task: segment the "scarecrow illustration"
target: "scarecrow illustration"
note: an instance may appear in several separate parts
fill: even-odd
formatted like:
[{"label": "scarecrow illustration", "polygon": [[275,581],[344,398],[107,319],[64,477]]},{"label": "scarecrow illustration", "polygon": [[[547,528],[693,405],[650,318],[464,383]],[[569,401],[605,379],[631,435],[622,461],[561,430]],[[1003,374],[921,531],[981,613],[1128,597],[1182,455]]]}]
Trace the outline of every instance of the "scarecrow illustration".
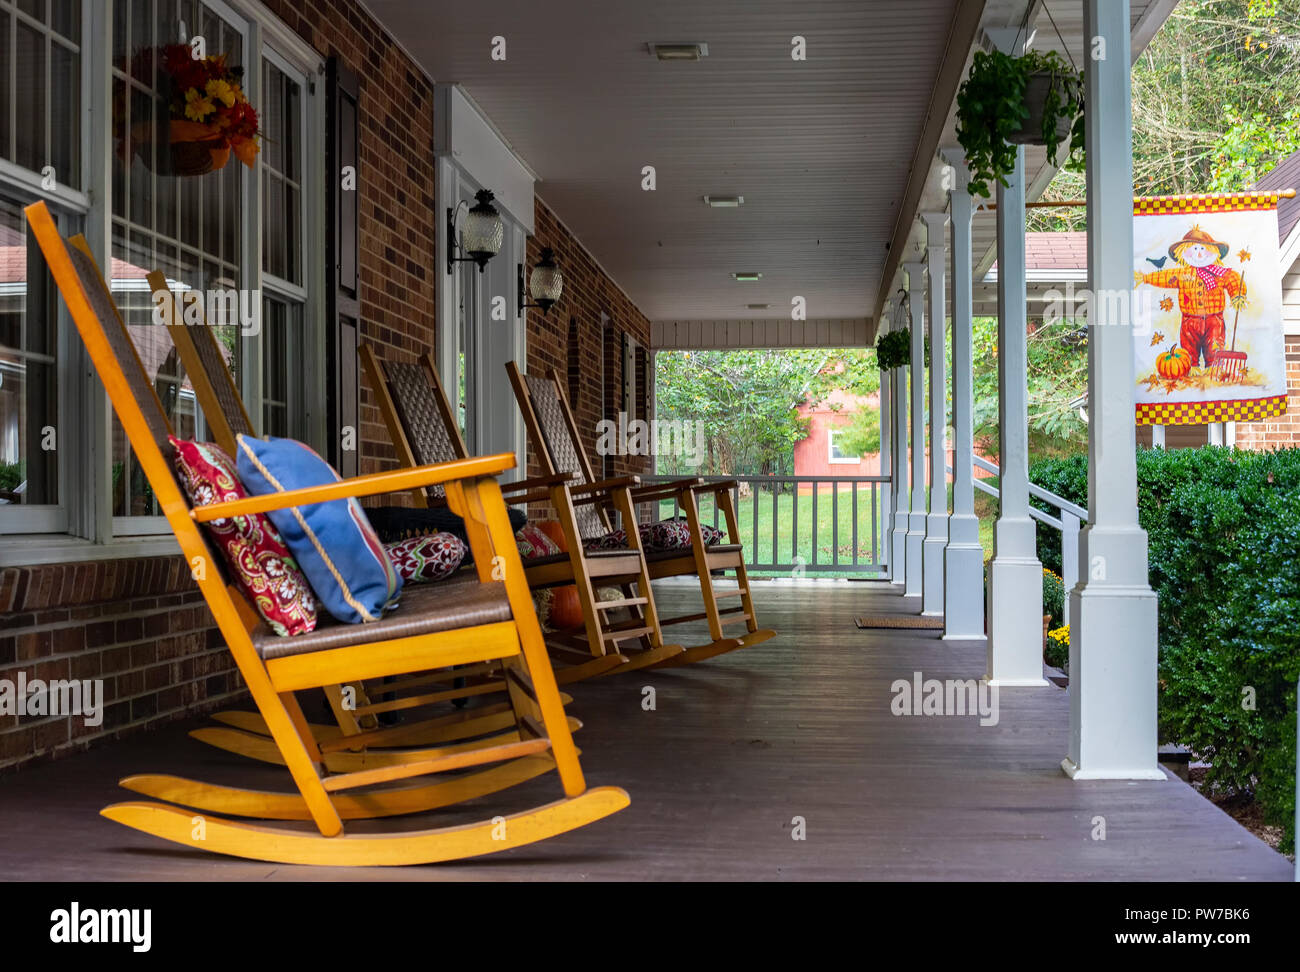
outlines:
[{"label": "scarecrow illustration", "polygon": [[[1203,358],[1205,366],[1212,366],[1217,353],[1225,347],[1225,308],[1228,302],[1239,311],[1247,302],[1243,276],[1222,263],[1230,245],[1215,240],[1195,224],[1183,238],[1169,247],[1168,253],[1178,266],[1149,273],[1135,271],[1135,285],[1148,284],[1158,287],[1178,290],[1181,317],[1180,344],[1190,355],[1192,365],[1199,364]],[[1166,258],[1147,259],[1161,269]]]}]

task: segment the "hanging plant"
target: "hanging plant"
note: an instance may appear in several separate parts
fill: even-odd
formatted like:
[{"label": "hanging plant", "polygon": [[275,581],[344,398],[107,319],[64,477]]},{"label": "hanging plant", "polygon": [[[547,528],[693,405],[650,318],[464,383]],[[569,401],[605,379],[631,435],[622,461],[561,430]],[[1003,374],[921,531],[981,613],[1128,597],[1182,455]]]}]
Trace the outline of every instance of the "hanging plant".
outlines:
[{"label": "hanging plant", "polygon": [[1056,166],[1060,144],[1069,137],[1068,157],[1084,149],[1083,74],[1064,61],[1056,51],[1031,51],[1018,58],[996,51],[975,53],[970,73],[957,94],[957,137],[964,150],[971,174],[969,194],[989,197],[989,183],[995,179],[1005,187],[1016,160],[1016,144],[1045,144],[1051,164]]},{"label": "hanging plant", "polygon": [[[164,106],[156,123],[136,121],[119,147],[124,160],[138,154],[146,166],[161,175],[202,175],[225,167],[232,152],[238,160],[252,169],[258,152],[258,116],[242,89],[243,67],[228,67],[226,53],[195,58],[189,44],[174,44],[142,49],[130,58],[124,70],[143,85],[153,89],[155,80]],[[123,94],[115,97],[114,107],[115,130],[121,131],[125,125],[126,106]]]},{"label": "hanging plant", "polygon": [[879,336],[875,346],[877,354],[878,364],[881,370],[889,371],[899,367],[904,367],[910,365],[910,328],[905,327],[900,330],[892,331]]}]

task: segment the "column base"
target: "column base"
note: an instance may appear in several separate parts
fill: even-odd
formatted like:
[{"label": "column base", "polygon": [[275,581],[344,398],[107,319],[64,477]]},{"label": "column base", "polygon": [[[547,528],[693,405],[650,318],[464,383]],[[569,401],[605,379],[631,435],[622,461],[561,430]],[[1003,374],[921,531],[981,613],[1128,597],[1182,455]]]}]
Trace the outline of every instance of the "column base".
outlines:
[{"label": "column base", "polygon": [[944,551],[948,544],[946,515],[929,515],[927,519],[927,531],[923,546],[923,616],[938,617],[943,615],[945,583],[944,568]]},{"label": "column base", "polygon": [[986,637],[985,622],[983,576],[983,549],[978,543],[970,544],[950,541],[945,550],[944,563],[944,595],[945,639]]},{"label": "column base", "polygon": [[1070,674],[1070,745],[1064,771],[1074,779],[1165,779],[1158,763],[1157,693],[1157,596],[1147,585],[1108,586],[1091,581],[1071,594],[1071,617]]},{"label": "column base", "polygon": [[989,632],[987,676],[991,684],[1011,686],[1044,686],[1049,684],[1043,676],[1042,601],[1042,567],[1036,557],[1007,557],[994,557],[989,566]]},{"label": "column base", "polygon": [[906,525],[907,513],[895,513],[894,518],[894,523],[891,535],[890,568],[890,578],[892,583],[900,585],[905,584],[906,556]]},{"label": "column base", "polygon": [[1169,779],[1162,770],[1133,769],[1101,770],[1090,772],[1081,769],[1067,756],[1061,763],[1061,767],[1066,776],[1074,780],[1133,780],[1164,781]]},{"label": "column base", "polygon": [[923,513],[912,513],[909,518],[909,525],[905,540],[905,596],[921,596],[923,592],[923,548],[925,537]]}]

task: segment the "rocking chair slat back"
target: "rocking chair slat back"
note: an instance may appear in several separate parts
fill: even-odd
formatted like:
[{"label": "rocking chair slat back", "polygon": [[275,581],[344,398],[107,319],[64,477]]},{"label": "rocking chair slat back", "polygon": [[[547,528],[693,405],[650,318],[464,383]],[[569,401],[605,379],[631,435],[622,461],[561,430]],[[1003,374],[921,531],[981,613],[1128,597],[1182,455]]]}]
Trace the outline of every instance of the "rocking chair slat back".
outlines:
[{"label": "rocking chair slat back", "polygon": [[182,308],[173,295],[162,271],[155,270],[146,275],[155,301],[170,301],[172,323],[167,326],[186,373],[190,375],[195,394],[208,426],[211,436],[223,450],[232,456],[237,455],[236,436],[240,434],[255,435],[255,429],[233,380],[223,351],[212,328],[208,326],[201,305],[191,310],[200,314],[200,325],[185,325]]},{"label": "rocking chair slat back", "polygon": [[[577,473],[582,483],[596,482],[593,471],[554,371],[545,377],[522,373],[511,361],[507,367],[533,441],[543,446],[546,455],[539,457],[544,465],[549,465],[548,473],[562,472]],[[602,536],[611,529],[603,511],[590,503],[575,508],[580,535],[585,539]]]}]

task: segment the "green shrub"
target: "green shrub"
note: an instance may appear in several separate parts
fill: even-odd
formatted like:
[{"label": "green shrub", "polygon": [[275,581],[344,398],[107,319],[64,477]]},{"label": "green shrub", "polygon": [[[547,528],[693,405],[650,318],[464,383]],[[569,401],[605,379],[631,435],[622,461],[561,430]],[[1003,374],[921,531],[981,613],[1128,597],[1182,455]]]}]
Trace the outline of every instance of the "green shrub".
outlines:
[{"label": "green shrub", "polygon": [[[1198,449],[1138,451],[1137,460],[1139,522],[1148,535],[1150,583],[1159,596],[1160,739],[1185,745],[1213,764],[1207,781],[1255,794],[1268,821],[1285,828],[1284,849],[1294,846],[1296,687],[1300,666],[1300,449],[1258,453],[1209,446]],[[1031,481],[1081,505],[1086,505],[1087,457],[1037,462],[1030,470]],[[1049,565],[1057,536],[1051,530],[1047,544],[1040,533],[1040,560]]]},{"label": "green shrub", "polygon": [[17,488],[24,480],[23,462],[0,462],[0,490],[11,491]]},{"label": "green shrub", "polygon": [[1045,567],[1042,572],[1043,580],[1042,590],[1043,596],[1043,613],[1051,616],[1050,627],[1055,628],[1060,627],[1063,623],[1065,590],[1062,578]]}]

